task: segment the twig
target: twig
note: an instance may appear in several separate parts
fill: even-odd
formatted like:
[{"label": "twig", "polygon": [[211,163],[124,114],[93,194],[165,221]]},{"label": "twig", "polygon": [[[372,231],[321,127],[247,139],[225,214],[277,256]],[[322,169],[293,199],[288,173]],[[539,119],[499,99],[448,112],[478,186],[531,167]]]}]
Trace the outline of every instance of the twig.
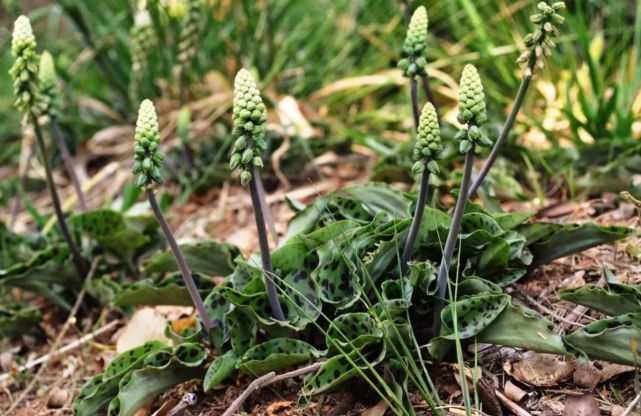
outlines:
[{"label": "twig", "polygon": [[535,299],[528,295],[525,295],[526,300],[531,304],[535,306],[545,313],[549,315],[559,321],[565,323],[569,325],[581,327],[585,327],[585,325],[568,319],[564,317],[557,314],[543,305],[537,302]]},{"label": "twig", "polygon": [[531,414],[522,408],[517,404],[508,398],[501,392],[499,390],[495,390],[496,395],[499,400],[510,410],[510,412],[517,416],[531,416]]},{"label": "twig", "polygon": [[272,371],[252,381],[239,397],[236,398],[222,416],[231,416],[235,414],[239,408],[249,396],[253,392],[258,390],[265,385],[268,381],[276,376],[276,373]]},{"label": "twig", "polygon": [[324,364],[324,361],[319,361],[292,371],[278,375],[274,372],[271,372],[260,377],[251,382],[239,397],[235,399],[223,414],[222,416],[230,416],[235,414],[250,394],[262,388],[279,382],[288,379],[309,373],[318,369]]},{"label": "twig", "polygon": [[632,399],[632,401],[621,415],[622,416],[627,416],[631,415],[632,412],[641,399],[641,393],[639,393],[633,401]]},{"label": "twig", "polygon": [[[46,355],[47,359],[42,361],[43,363],[47,362],[53,356],[61,354],[61,350],[54,353],[62,341],[71,325],[76,323],[76,315],[84,298],[85,292],[85,286],[83,283],[83,287],[78,296],[69,315],[62,328],[51,347],[50,352]],[[28,386],[24,389],[19,397],[12,404],[6,413],[10,415],[32,390],[38,381],[39,377],[48,366],[44,365],[38,369],[38,370]],[[93,262],[89,271],[86,276],[84,283],[87,283],[93,276],[97,267],[100,258],[96,257]],[[31,362],[31,367],[38,364]]]}]

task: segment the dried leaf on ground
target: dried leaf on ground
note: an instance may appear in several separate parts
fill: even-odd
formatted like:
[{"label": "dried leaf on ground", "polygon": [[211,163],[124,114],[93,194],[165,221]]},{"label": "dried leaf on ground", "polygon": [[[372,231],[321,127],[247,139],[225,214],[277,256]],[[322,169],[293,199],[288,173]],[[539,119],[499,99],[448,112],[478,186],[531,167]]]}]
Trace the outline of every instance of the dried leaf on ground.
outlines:
[{"label": "dried leaf on ground", "polygon": [[580,396],[572,396],[567,398],[563,415],[566,416],[601,416],[601,411],[593,395],[588,394]]},{"label": "dried leaf on ground", "polygon": [[119,337],[116,345],[116,349],[118,353],[134,348],[143,344],[148,341],[156,340],[169,343],[169,339],[165,335],[166,320],[159,312],[152,308],[144,308],[136,311],[122,333]]},{"label": "dried leaf on ground", "polygon": [[574,369],[574,365],[572,361],[566,361],[561,357],[550,354],[542,354],[528,351],[515,361],[506,361],[503,366],[504,370],[510,375],[519,381],[525,384],[541,387],[549,387],[554,386],[569,376]]}]

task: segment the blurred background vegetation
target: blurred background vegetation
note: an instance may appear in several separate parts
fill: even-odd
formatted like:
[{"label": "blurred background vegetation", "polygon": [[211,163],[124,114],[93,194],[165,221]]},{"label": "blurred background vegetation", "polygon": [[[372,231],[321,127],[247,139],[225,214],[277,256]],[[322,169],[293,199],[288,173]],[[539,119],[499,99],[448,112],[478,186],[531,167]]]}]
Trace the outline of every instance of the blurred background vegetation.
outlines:
[{"label": "blurred background vegetation", "polygon": [[[250,68],[258,78],[270,109],[270,120],[282,126],[287,124],[289,96],[295,98],[294,133],[275,128],[269,148],[276,149],[288,134],[294,136],[283,162],[285,171],[297,172],[296,160],[308,159],[327,150],[342,152],[363,150],[378,156],[372,175],[374,179],[409,182],[411,115],[406,83],[396,66],[405,32],[408,11],[425,4],[429,15],[429,70],[447,135],[455,123],[455,94],[460,72],[466,63],[475,63],[484,80],[490,117],[490,136],[496,136],[516,92],[521,75],[516,59],[522,46],[522,37],[532,30],[528,17],[535,11],[537,0],[204,0],[203,25],[197,55],[187,73],[185,97],[191,108],[196,135],[192,138],[201,166],[224,166],[230,146],[230,110],[233,76],[241,66]],[[625,190],[640,195],[641,77],[639,50],[641,46],[641,0],[570,0],[557,49],[535,81],[498,167],[492,174],[492,190],[500,198],[553,197],[568,198]],[[6,206],[16,186],[19,159],[25,148],[21,143],[20,115],[14,110],[9,76],[11,23],[19,13],[30,14],[41,49],[52,51],[63,88],[64,115],[60,121],[72,149],[87,149],[89,173],[117,155],[92,153],[108,132],[132,123],[139,100],[148,96],[156,102],[168,132],[173,130],[181,101],[176,69],[176,40],[187,9],[181,0],[147,0],[154,28],[153,45],[142,79],[132,96],[131,32],[136,8],[130,0],[90,1],[71,0],[35,1],[4,0],[0,14],[0,73],[5,74],[0,86],[0,155],[1,203]],[[456,181],[456,175],[444,175],[436,185]],[[449,162],[458,165],[457,154],[450,152]],[[312,126],[312,134],[307,134],[299,127]],[[128,148],[120,157],[129,157]]]}]

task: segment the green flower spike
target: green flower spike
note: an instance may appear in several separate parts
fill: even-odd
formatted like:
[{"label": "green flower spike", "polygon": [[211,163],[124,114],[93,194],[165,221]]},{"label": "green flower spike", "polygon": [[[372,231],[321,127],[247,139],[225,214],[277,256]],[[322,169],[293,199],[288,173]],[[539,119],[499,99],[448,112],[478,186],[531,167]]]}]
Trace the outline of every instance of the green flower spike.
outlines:
[{"label": "green flower spike", "polygon": [[402,51],[402,58],[397,65],[402,69],[404,75],[411,78],[418,75],[422,76],[426,74],[426,68],[427,62],[424,56],[427,45],[428,17],[425,6],[421,6],[416,9],[411,18]]},{"label": "green flower spike", "polygon": [[42,100],[42,107],[43,113],[49,117],[56,117],[58,113],[56,79],[57,79],[53,57],[48,51],[44,51],[41,56],[39,70],[39,78],[40,92]]},{"label": "green flower spike", "polygon": [[479,74],[474,66],[467,64],[464,69],[460,81],[458,98],[459,106],[459,112],[457,118],[460,123],[469,125],[467,129],[459,131],[455,137],[457,140],[461,140],[460,147],[460,153],[466,153],[473,148],[477,153],[480,147],[488,147],[492,145],[492,141],[482,133],[479,127],[487,121],[487,115],[484,91]]},{"label": "green flower spike", "polygon": [[134,142],[135,162],[132,169],[133,175],[139,175],[136,181],[136,185],[146,190],[152,188],[155,183],[162,183],[162,178],[160,172],[160,168],[164,159],[164,155],[159,149],[160,135],[156,112],[153,104],[150,100],[145,99],[140,106],[135,132]]},{"label": "green flower spike", "polygon": [[148,56],[154,45],[154,32],[151,23],[151,18],[148,10],[142,9],[136,12],[134,20],[134,25],[131,29],[130,36],[132,64],[132,71],[137,75],[147,66]]},{"label": "green flower spike", "polygon": [[437,114],[433,105],[428,102],[423,108],[420,118],[416,142],[413,153],[413,156],[416,161],[411,169],[414,174],[421,174],[426,167],[432,174],[439,174],[439,168],[436,159],[439,158],[443,148],[441,141],[439,124]]},{"label": "green flower spike", "polygon": [[551,49],[555,47],[555,43],[551,38],[560,34],[557,25],[564,24],[565,18],[557,13],[566,7],[565,3],[561,1],[548,5],[545,1],[541,1],[537,6],[540,12],[530,17],[531,22],[538,26],[535,30],[524,38],[524,44],[528,49],[518,58],[517,62],[525,65],[525,77],[531,77],[534,69],[542,69],[544,66],[543,57],[549,57],[551,54]]},{"label": "green flower spike", "polygon": [[201,28],[201,23],[202,9],[201,0],[187,0],[187,15],[179,38],[178,47],[178,54],[177,59],[183,71],[195,57],[197,53],[198,40],[200,36]]},{"label": "green flower spike", "polygon": [[234,84],[233,118],[233,134],[236,139],[230,161],[231,169],[241,169],[241,182],[244,187],[251,181],[253,166],[262,167],[261,153],[267,148],[264,139],[265,134],[266,110],[261,98],[260,93],[250,72],[242,68],[236,76]]},{"label": "green flower spike", "polygon": [[26,16],[22,15],[15,20],[12,41],[11,53],[14,58],[14,63],[9,72],[13,79],[13,84],[14,94],[16,98],[15,103],[16,108],[24,114],[33,113],[39,116],[42,105],[38,83],[38,56],[36,52],[36,42],[29,19]]}]

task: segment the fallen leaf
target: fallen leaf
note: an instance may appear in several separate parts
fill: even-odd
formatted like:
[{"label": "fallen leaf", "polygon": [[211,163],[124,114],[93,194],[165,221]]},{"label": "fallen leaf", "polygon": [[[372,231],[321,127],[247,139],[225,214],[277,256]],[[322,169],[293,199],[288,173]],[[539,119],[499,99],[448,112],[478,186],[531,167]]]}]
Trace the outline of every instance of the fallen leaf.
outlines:
[{"label": "fallen leaf", "polygon": [[549,387],[557,385],[560,381],[565,379],[572,373],[574,366],[573,361],[566,361],[555,355],[551,354],[542,354],[529,351],[521,355],[517,361],[512,362],[506,361],[503,366],[505,371],[510,375],[519,381],[525,384],[541,387]]},{"label": "fallen leaf", "polygon": [[601,380],[602,376],[601,371],[594,366],[590,361],[586,363],[578,363],[573,375],[573,381],[577,386],[593,390]]},{"label": "fallen leaf", "polygon": [[572,396],[567,398],[563,415],[566,416],[601,416],[601,411],[594,397],[590,394],[579,396]]},{"label": "fallen leaf", "polygon": [[624,373],[631,372],[635,370],[635,368],[631,366],[624,365],[612,363],[602,362],[601,377],[600,382],[604,382],[609,380],[612,378]]},{"label": "fallen leaf", "polygon": [[279,412],[282,410],[289,408],[294,403],[290,401],[278,401],[280,402],[276,402],[272,403],[268,406],[267,411],[268,416],[279,416]]},{"label": "fallen leaf", "polygon": [[144,344],[146,342],[154,340],[170,343],[170,340],[166,337],[164,333],[166,325],[166,319],[158,312],[152,308],[144,308],[136,311],[129,322],[124,329],[117,341],[116,350],[119,354],[123,352]]}]

